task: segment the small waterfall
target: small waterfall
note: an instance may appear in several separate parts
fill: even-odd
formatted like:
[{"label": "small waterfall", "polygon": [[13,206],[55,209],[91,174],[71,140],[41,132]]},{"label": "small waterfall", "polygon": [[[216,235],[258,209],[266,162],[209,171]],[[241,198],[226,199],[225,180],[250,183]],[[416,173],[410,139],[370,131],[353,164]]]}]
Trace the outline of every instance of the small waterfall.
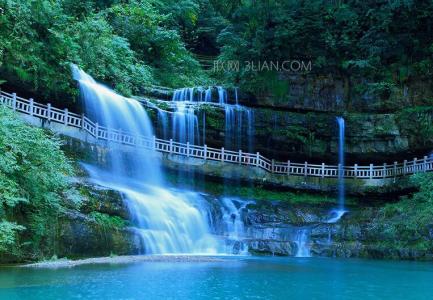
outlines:
[{"label": "small waterfall", "polygon": [[228,149],[233,150],[234,147],[233,142],[233,137],[235,134],[235,130],[238,128],[235,128],[235,121],[236,123],[235,116],[235,110],[234,106],[228,105],[226,105],[224,109],[225,109],[225,148]]},{"label": "small waterfall", "polygon": [[337,117],[337,121],[339,130],[338,155],[339,162],[338,183],[338,201],[339,207],[337,208],[341,211],[345,211],[345,192],[344,173],[344,169],[345,161],[344,157],[345,145],[345,121],[343,117]]},{"label": "small waterfall", "polygon": [[172,138],[177,141],[182,143],[199,144],[200,134],[199,136],[198,118],[195,114],[194,107],[187,107],[183,102],[177,102],[175,111],[172,115]]},{"label": "small waterfall", "polygon": [[244,107],[240,105],[233,105],[227,104],[224,106],[225,112],[225,148],[227,149],[236,151],[243,148],[250,152],[254,152],[254,113],[251,109]]},{"label": "small waterfall", "polygon": [[172,101],[188,101],[193,102],[195,99],[195,90],[197,90],[193,87],[191,88],[186,88],[176,89],[173,93]]},{"label": "small waterfall", "polygon": [[295,242],[297,246],[297,251],[295,256],[298,257],[311,257],[310,250],[310,229],[306,228],[300,228],[299,230],[298,228],[296,235]]},{"label": "small waterfall", "polygon": [[254,118],[254,111],[251,109],[246,109],[247,121],[247,129],[248,147],[248,151],[253,154],[255,145],[254,144],[255,129]]},{"label": "small waterfall", "polygon": [[242,241],[246,236],[245,230],[244,223],[242,219],[242,212],[246,209],[247,205],[254,202],[231,198],[225,197],[222,199],[222,203],[221,210],[222,208],[223,233],[227,239],[226,241],[227,253],[240,254],[244,255],[248,254],[248,246]]},{"label": "small waterfall", "polygon": [[165,110],[158,109],[158,118],[157,120],[158,126],[161,130],[161,134],[163,139],[168,139],[168,120],[168,112],[164,111]]},{"label": "small waterfall", "polygon": [[209,86],[207,90],[206,88],[205,95],[205,102],[212,102],[212,88],[210,87]]},{"label": "small waterfall", "polygon": [[234,90],[235,92],[235,104],[238,105],[239,105],[238,96],[238,89],[236,86]]},{"label": "small waterfall", "polygon": [[228,100],[227,91],[221,86],[217,86],[218,94],[218,100],[219,104],[224,105],[222,104],[227,104]]}]

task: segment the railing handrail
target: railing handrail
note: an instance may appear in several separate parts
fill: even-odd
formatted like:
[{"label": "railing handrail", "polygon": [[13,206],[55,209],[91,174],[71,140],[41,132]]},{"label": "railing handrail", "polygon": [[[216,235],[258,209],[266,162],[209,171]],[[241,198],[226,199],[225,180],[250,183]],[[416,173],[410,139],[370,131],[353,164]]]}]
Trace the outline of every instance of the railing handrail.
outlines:
[{"label": "railing handrail", "polygon": [[394,178],[421,172],[433,171],[433,157],[425,156],[421,159],[414,158],[413,160],[400,163],[362,166],[362,165],[345,166],[341,168],[337,165],[298,163],[289,161],[285,162],[279,162],[262,156],[259,152],[254,153],[209,147],[205,145],[202,146],[161,139],[154,136],[136,136],[118,129],[109,128],[102,126],[83,115],[69,112],[68,109],[60,109],[36,102],[32,99],[26,99],[19,97],[14,93],[8,93],[0,90],[0,102],[18,112],[47,120],[82,129],[97,139],[150,149],[161,152],[178,155],[250,166],[258,167],[274,174],[321,177],[339,177],[340,169],[344,178],[376,179],[385,178]]}]

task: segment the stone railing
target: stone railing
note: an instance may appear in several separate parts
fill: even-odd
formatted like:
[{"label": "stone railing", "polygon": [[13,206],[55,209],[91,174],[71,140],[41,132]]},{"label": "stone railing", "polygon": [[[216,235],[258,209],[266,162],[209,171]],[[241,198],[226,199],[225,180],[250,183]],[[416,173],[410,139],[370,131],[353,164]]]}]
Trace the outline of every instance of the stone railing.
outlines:
[{"label": "stone railing", "polygon": [[103,127],[82,115],[72,113],[65,109],[61,110],[53,107],[49,104],[45,105],[36,102],[31,99],[26,99],[19,97],[14,93],[10,94],[0,90],[0,103],[18,112],[52,122],[56,122],[69,126],[79,128],[97,139],[154,150],[161,152],[199,159],[217,161],[261,168],[271,173],[277,174],[331,178],[339,177],[340,173],[345,178],[377,179],[386,178],[394,178],[420,172],[433,171],[433,157],[425,157],[421,159],[414,158],[413,160],[390,164],[361,166],[356,164],[352,166],[327,165],[323,164],[295,163],[290,161],[280,162],[266,158],[259,153],[250,153],[209,147],[206,145],[202,146],[180,143],[170,140],[159,139],[154,136],[136,136],[120,130]]}]

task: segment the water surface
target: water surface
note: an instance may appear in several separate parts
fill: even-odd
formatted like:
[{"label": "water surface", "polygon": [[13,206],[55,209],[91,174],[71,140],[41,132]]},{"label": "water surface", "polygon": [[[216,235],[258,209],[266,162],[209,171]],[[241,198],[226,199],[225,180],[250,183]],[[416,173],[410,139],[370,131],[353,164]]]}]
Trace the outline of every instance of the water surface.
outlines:
[{"label": "water surface", "polygon": [[372,299],[433,299],[433,263],[356,260],[346,260],[323,258],[268,258],[230,258],[222,262],[146,262],[123,265],[89,265],[72,268],[58,269],[38,269],[7,267],[0,268],[0,299],[152,299]]}]

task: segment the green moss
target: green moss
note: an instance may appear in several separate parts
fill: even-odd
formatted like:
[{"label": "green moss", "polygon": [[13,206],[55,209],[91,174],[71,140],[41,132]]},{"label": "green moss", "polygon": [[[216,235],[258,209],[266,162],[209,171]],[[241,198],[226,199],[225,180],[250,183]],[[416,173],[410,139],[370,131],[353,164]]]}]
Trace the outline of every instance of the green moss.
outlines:
[{"label": "green moss", "polygon": [[125,220],[117,216],[111,216],[107,214],[94,211],[89,214],[90,218],[91,217],[101,226],[108,229],[121,229],[127,226],[128,222]]},{"label": "green moss", "polygon": [[[337,200],[335,196],[323,193],[310,193],[279,189],[274,189],[263,186],[255,185],[249,185],[244,183],[240,183],[235,185],[232,183],[225,183],[208,180],[201,180],[195,179],[189,176],[180,176],[169,173],[167,176],[167,180],[172,183],[179,186],[183,186],[187,188],[191,188],[217,196],[226,195],[260,201],[276,201],[285,202],[291,204],[326,205],[331,204],[337,204]],[[357,198],[349,197],[346,200],[347,205],[357,205],[358,201]]]}]

